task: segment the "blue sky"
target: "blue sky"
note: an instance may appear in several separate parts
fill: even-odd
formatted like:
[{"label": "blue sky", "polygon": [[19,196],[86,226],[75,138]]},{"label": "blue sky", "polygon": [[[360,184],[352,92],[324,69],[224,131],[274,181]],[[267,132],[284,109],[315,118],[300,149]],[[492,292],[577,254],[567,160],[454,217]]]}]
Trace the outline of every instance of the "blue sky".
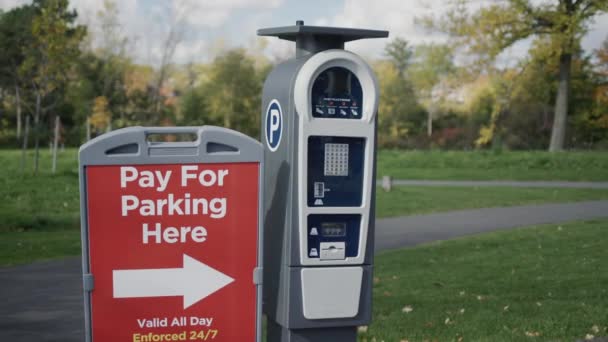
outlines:
[{"label": "blue sky", "polygon": [[[446,7],[448,0],[164,0],[115,0],[120,12],[119,18],[126,36],[130,38],[129,53],[140,62],[155,64],[159,61],[162,43],[172,22],[184,34],[175,54],[175,61],[181,63],[207,61],[222,49],[234,46],[244,46],[276,59],[283,59],[293,54],[293,44],[273,38],[257,38],[256,33],[257,28],[291,25],[300,19],[311,25],[339,26],[389,30],[392,38],[399,36],[408,40],[414,44],[426,42],[440,41],[442,37],[430,35],[414,24],[414,18],[430,14],[439,15]],[[103,0],[70,0],[72,5],[79,11],[80,20],[88,25],[94,33],[99,26],[96,14],[103,6]],[[583,41],[584,48],[588,51],[598,48],[602,40],[608,36],[608,14],[598,18]],[[377,58],[383,56],[383,48],[388,39],[354,42],[347,45],[347,49],[351,49],[367,58]],[[524,41],[503,54],[503,61],[514,61],[525,54],[528,44]],[[0,0],[0,8],[7,9],[29,1],[27,0]]]}]

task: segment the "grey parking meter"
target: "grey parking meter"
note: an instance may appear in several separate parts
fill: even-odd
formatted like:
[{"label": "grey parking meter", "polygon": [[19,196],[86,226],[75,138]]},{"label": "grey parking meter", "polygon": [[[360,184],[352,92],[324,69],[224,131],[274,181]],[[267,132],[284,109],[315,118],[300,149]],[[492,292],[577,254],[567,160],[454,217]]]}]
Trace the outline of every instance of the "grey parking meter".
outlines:
[{"label": "grey parking meter", "polygon": [[344,50],[344,43],[356,39],[388,37],[387,31],[306,26],[300,21],[294,26],[258,30],[258,35],[296,41],[296,57],[279,65],[269,74],[264,86],[262,110],[262,141],[265,145],[265,196],[263,201],[265,246],[264,255],[264,310],[268,318],[268,341],[356,341],[356,326],[369,324],[371,317],[373,252],[374,238],[376,120],[378,101],[377,81],[369,65],[355,54]]}]

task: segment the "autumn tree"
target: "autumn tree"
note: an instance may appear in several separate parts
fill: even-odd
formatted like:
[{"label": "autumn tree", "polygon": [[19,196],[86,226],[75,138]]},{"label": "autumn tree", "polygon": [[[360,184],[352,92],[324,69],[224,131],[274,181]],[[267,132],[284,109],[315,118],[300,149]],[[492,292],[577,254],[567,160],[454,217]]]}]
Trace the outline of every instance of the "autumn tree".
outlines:
[{"label": "autumn tree", "polygon": [[475,6],[472,0],[457,0],[442,18],[427,18],[426,25],[449,34],[454,46],[467,46],[469,52],[478,56],[483,60],[492,61],[503,51],[517,42],[530,37],[548,36],[552,44],[553,57],[559,62],[559,84],[555,98],[552,132],[549,148],[550,151],[558,151],[564,148],[568,112],[569,94],[573,54],[580,45],[581,37],[586,33],[589,24],[595,16],[608,10],[608,0],[556,0],[541,2],[529,0],[503,0],[495,1],[474,11],[468,10]]}]

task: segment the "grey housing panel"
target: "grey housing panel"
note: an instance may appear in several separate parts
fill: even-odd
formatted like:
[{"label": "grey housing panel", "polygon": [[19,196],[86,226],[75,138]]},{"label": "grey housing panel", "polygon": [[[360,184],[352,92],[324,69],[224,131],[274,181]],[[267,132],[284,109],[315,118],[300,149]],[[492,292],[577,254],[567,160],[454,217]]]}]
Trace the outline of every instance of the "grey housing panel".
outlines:
[{"label": "grey housing panel", "polygon": [[[262,210],[264,195],[264,157],[263,146],[257,141],[237,131],[213,126],[203,126],[201,127],[131,127],[117,130],[100,136],[81,146],[79,153],[80,215],[81,221],[82,256],[85,320],[85,337],[87,342],[92,342],[91,293],[94,289],[94,274],[90,273],[86,180],[86,167],[96,165],[135,165],[158,164],[217,163],[236,163],[255,162],[259,163],[258,226],[258,264],[252,275],[252,280],[257,286],[256,329],[256,341],[262,342],[262,295],[263,287],[260,275],[263,266],[263,247],[264,243]],[[184,134],[196,136],[194,141],[178,142],[149,142],[150,135],[181,135]]]}]

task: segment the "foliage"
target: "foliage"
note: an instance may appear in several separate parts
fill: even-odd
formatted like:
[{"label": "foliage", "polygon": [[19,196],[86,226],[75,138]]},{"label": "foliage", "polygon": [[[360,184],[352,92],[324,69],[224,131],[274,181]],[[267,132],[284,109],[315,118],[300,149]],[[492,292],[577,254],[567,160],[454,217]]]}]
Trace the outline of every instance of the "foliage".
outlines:
[{"label": "foliage", "polygon": [[94,99],[94,101],[91,118],[90,119],[90,124],[96,129],[100,130],[108,128],[110,124],[111,120],[111,114],[108,109],[108,100],[103,96],[99,96]]},{"label": "foliage", "polygon": [[255,61],[246,54],[244,49],[234,49],[227,51],[215,58],[211,65],[207,82],[202,86],[208,102],[210,122],[219,123],[225,127],[235,129],[251,136],[259,136],[262,81],[265,75],[261,75],[255,67]]},{"label": "foliage", "polygon": [[[55,115],[60,115],[64,128],[62,140],[73,146],[83,144],[90,130],[93,137],[108,130],[135,125],[219,125],[239,130],[254,137],[259,137],[261,91],[264,78],[273,66],[263,54],[264,46],[255,47],[249,51],[239,48],[223,50],[209,63],[172,64],[170,60],[159,67],[139,63],[131,59],[134,41],[126,38],[115,0],[106,0],[94,23],[85,28],[76,24],[77,13],[67,7],[68,0],[36,0],[32,4],[14,8],[0,15],[0,111],[0,144],[15,146],[25,115],[31,115],[37,129],[30,129],[30,135],[45,144]],[[525,29],[526,20],[566,20],[555,13],[562,11],[553,2],[531,3],[531,13],[522,12],[528,2],[521,0],[502,0],[483,7],[478,11],[470,11],[465,0],[457,0],[457,7],[445,17],[432,19],[434,26],[451,34],[450,44],[412,44],[401,37],[386,44],[385,59],[372,62],[380,87],[378,140],[381,147],[463,149],[481,148],[540,149],[547,148],[553,120],[552,108],[556,100],[560,82],[560,35]],[[568,127],[566,142],[572,148],[597,148],[608,146],[608,46],[599,47],[593,59],[584,54],[576,43],[585,30],[588,19],[571,17],[576,33],[572,48]],[[508,37],[514,39],[525,34],[537,37],[523,62],[514,67],[500,69],[488,63],[506,46]],[[594,1],[581,0],[585,11],[601,11]],[[466,47],[474,57],[454,59]],[[508,18],[523,21],[509,26]]]},{"label": "foliage", "polygon": [[39,0],[34,2],[36,8],[39,13],[32,22],[32,33],[33,37],[29,45],[25,45],[26,57],[20,68],[22,77],[31,79],[32,87],[44,97],[61,87],[63,83],[66,83],[70,74],[69,70],[73,60],[77,59],[80,53],[79,45],[86,32],[84,26],[72,26],[76,18],[76,11],[68,11],[68,0]]},{"label": "foliage", "polygon": [[411,62],[414,53],[413,52],[412,48],[404,38],[397,37],[385,47],[385,54],[393,64],[396,69],[398,73],[399,77],[404,77],[404,75]]},{"label": "foliage", "polygon": [[[442,19],[426,18],[426,25],[450,34],[454,46],[466,47],[469,53],[478,57],[478,65],[488,65],[503,51],[517,42],[530,37],[547,36],[554,60],[559,61],[558,75],[560,84],[556,93],[550,151],[563,150],[566,133],[570,84],[571,80],[570,70],[573,56],[579,48],[582,35],[586,32],[588,23],[598,14],[608,10],[608,2],[604,0],[559,0],[537,3],[530,0],[508,0],[493,2],[472,12],[468,10],[471,5],[471,0],[458,0]],[[495,124],[490,124],[485,132],[492,131]]]}]

